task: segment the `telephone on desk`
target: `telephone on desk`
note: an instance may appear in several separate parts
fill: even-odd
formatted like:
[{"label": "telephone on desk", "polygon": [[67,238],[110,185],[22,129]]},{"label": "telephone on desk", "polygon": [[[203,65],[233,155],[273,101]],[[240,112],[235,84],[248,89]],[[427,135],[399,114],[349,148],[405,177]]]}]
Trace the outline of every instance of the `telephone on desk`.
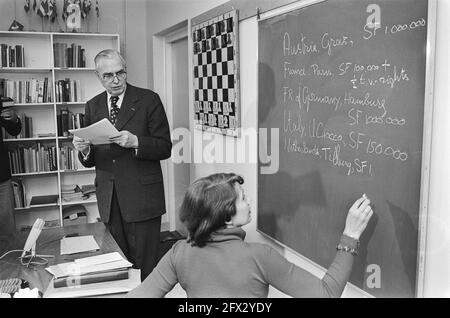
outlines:
[{"label": "telephone on desk", "polygon": [[[36,255],[36,243],[45,223],[41,218],[37,218],[28,236],[24,246],[22,254],[20,258],[21,259],[22,265],[26,265],[27,267],[31,264],[38,265],[45,265],[49,262],[45,258],[55,257],[52,255]],[[36,258],[43,260],[39,262],[32,260]],[[28,263],[24,263],[24,259],[29,259]]]}]

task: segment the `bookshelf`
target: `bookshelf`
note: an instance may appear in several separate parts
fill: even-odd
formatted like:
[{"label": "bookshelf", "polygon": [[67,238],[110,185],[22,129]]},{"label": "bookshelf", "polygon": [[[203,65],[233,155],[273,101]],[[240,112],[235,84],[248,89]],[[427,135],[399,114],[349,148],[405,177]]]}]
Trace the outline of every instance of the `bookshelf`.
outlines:
[{"label": "bookshelf", "polygon": [[[95,222],[99,216],[96,198],[65,201],[63,195],[63,186],[74,184],[80,186],[94,184],[95,169],[86,169],[78,161],[72,145],[72,137],[67,134],[61,134],[61,128],[72,128],[71,122],[62,124],[59,115],[67,110],[69,114],[83,114],[86,101],[104,90],[94,73],[95,69],[93,59],[99,51],[109,48],[120,50],[119,34],[70,33],[24,32],[0,31],[0,47],[8,53],[13,48],[21,52],[16,54],[20,62],[15,64],[9,64],[11,56],[6,59],[0,55],[0,83],[7,91],[7,96],[13,98],[16,102],[14,106],[17,114],[31,118],[27,136],[18,136],[20,138],[4,139],[10,152],[17,151],[16,166],[12,175],[12,181],[23,183],[26,200],[25,205],[15,208],[16,227],[31,226],[37,217],[46,220],[46,227],[63,226],[63,208],[82,204],[87,210],[89,222]],[[31,197],[45,195],[57,195],[57,202],[30,206]],[[78,115],[78,121],[82,119],[82,115]],[[28,156],[25,164],[24,156]],[[23,163],[18,163],[21,158]]]}]

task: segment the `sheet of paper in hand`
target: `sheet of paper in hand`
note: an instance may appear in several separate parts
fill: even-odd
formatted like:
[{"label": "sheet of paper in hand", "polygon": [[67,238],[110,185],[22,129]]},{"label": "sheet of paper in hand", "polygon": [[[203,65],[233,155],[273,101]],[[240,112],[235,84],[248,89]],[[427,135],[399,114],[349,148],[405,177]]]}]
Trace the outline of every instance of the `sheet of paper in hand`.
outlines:
[{"label": "sheet of paper in hand", "polygon": [[119,132],[111,123],[108,119],[105,118],[87,127],[82,128],[78,129],[73,129],[69,130],[70,133],[85,140],[89,140],[93,145],[107,144],[111,143],[108,137],[117,135]]}]

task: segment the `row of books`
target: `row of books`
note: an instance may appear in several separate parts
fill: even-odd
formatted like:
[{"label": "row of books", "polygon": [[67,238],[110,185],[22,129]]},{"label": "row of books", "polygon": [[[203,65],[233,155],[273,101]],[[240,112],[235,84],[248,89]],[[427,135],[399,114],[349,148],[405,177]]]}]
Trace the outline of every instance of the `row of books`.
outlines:
[{"label": "row of books", "polygon": [[82,102],[83,98],[81,88],[81,80],[74,80],[67,78],[63,80],[57,80],[55,83],[55,94],[56,102]]},{"label": "row of books", "polygon": [[58,169],[57,164],[57,159],[56,146],[45,146],[38,142],[36,145],[29,147],[18,147],[14,149],[9,150],[8,152],[11,171],[14,174],[28,173],[43,172],[55,171]]},{"label": "row of books", "polygon": [[68,146],[64,146],[60,148],[60,169],[65,170],[75,170],[79,169],[83,167],[79,161],[78,158],[78,151],[73,148],[74,147]]},{"label": "row of books", "polygon": [[68,67],[81,68],[86,67],[86,63],[85,50],[82,46],[75,43],[69,45],[66,43],[54,43],[53,46],[54,59],[54,63],[55,67],[59,67],[64,68]]},{"label": "row of books", "polygon": [[[55,164],[56,160],[56,146],[49,146],[45,147],[38,143],[36,145],[29,147],[18,147],[8,151],[9,155],[10,165],[13,174],[42,172],[55,171],[58,169]],[[59,166],[61,170],[77,170],[83,168],[78,159],[78,152],[71,146],[66,145],[60,147],[60,164]]]},{"label": "row of books", "polygon": [[[58,136],[65,137],[70,136],[69,129],[76,129],[84,127],[84,114],[80,113],[73,113],[67,109],[61,109],[57,117]],[[4,139],[15,139],[30,138],[34,138],[33,127],[33,121],[32,117],[28,116],[24,113],[17,114],[21,120],[22,126],[21,132],[16,136],[10,134],[2,127]],[[48,132],[48,134],[38,134],[38,137],[51,137],[56,135]]]},{"label": "row of books", "polygon": [[52,88],[49,84],[48,76],[42,79],[18,80],[12,80],[4,78],[0,78],[0,90],[3,94],[5,96],[11,97],[17,103],[47,103],[52,102]]},{"label": "row of books", "polygon": [[17,136],[10,135],[3,127],[2,130],[4,138],[4,139],[8,139],[29,138],[33,138],[33,122],[32,117],[27,116],[25,113],[24,113],[17,114],[21,121],[22,128],[20,132]]},{"label": "row of books", "polygon": [[57,115],[58,129],[58,136],[62,136],[66,137],[70,136],[69,129],[76,129],[84,127],[84,114],[80,113],[72,113],[69,109],[65,108],[66,109],[60,109],[60,114]]},{"label": "row of books", "polygon": [[1,55],[0,63],[0,67],[25,67],[25,56],[24,47],[21,45],[17,45],[13,46],[6,44],[2,43],[1,45],[0,43],[0,57]]}]

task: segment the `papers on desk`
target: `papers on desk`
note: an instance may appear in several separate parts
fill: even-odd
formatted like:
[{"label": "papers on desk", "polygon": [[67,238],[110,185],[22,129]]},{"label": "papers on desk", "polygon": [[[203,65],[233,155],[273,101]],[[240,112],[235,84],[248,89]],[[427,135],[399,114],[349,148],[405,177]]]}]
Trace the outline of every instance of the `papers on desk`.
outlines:
[{"label": "papers on desk", "polygon": [[108,119],[105,118],[87,127],[78,129],[73,129],[69,130],[70,133],[85,140],[90,140],[93,145],[108,144],[112,143],[108,139],[109,136],[114,136],[118,134],[118,130],[114,127]]},{"label": "papers on desk", "polygon": [[59,278],[71,276],[78,276],[86,274],[95,273],[105,272],[109,271],[122,269],[126,268],[130,268],[132,264],[126,260],[117,252],[112,252],[114,253],[109,253],[100,255],[77,259],[72,262],[62,263],[55,265],[50,266],[45,269],[53,275],[55,279]]},{"label": "papers on desk", "polygon": [[91,284],[67,287],[55,288],[51,282],[43,296],[45,298],[63,298],[84,297],[99,296],[106,297],[103,295],[113,295],[113,297],[119,297],[116,295],[126,293],[135,288],[141,283],[140,276],[140,270],[134,269],[129,269],[129,278],[121,280],[96,283]]},{"label": "papers on desk", "polygon": [[65,237],[61,240],[61,255],[68,255],[82,252],[98,250],[100,249],[92,234],[87,236]]}]

